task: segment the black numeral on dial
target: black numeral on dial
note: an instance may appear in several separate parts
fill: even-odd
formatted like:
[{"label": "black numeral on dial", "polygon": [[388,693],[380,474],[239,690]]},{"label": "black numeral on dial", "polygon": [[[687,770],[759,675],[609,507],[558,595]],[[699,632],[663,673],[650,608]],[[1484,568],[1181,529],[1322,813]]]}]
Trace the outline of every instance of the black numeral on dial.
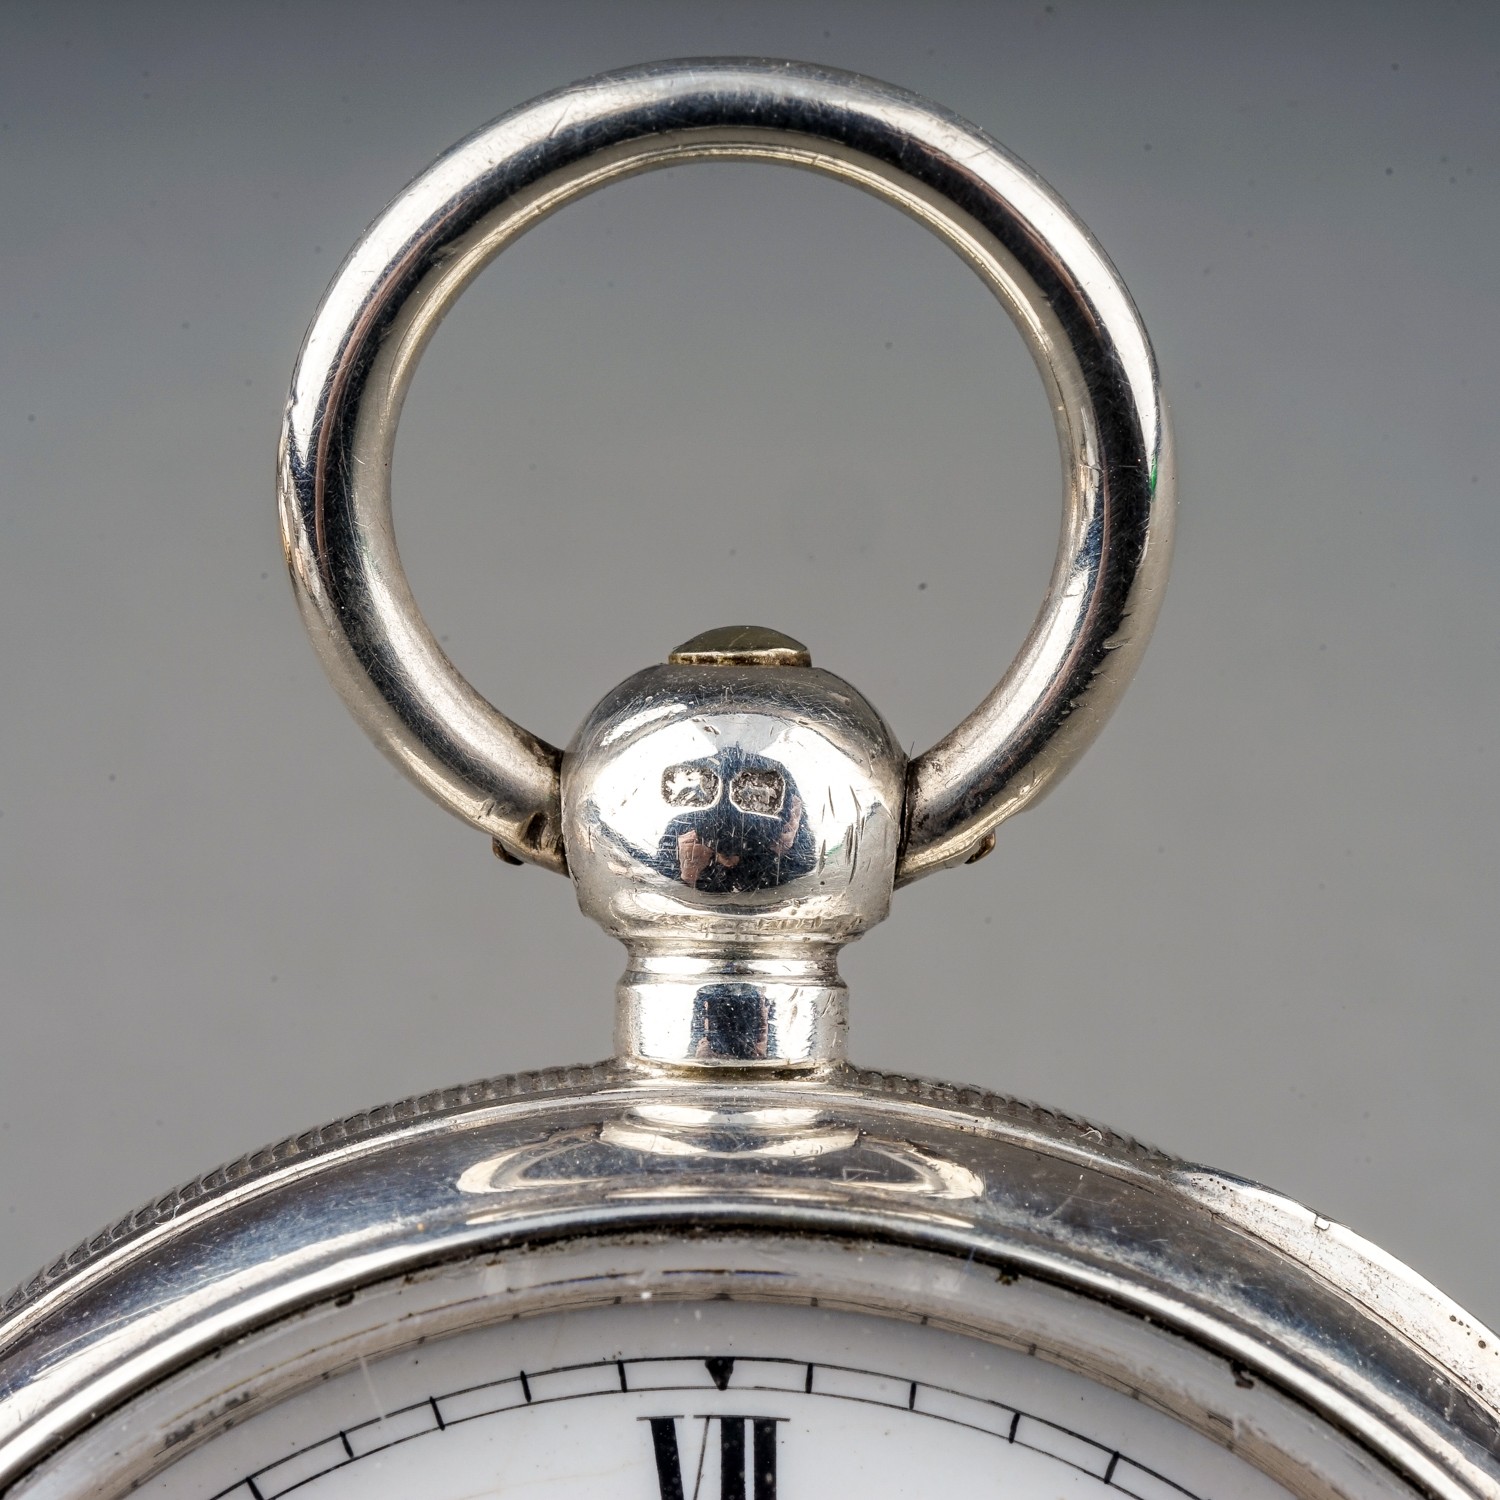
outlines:
[{"label": "black numeral on dial", "polygon": [[690,1489],[683,1471],[676,1416],[648,1418],[654,1450],[660,1500],[709,1500],[703,1492],[704,1470],[711,1428],[718,1426],[719,1488],[717,1500],[777,1500],[777,1425],[781,1418],[728,1415],[700,1417],[703,1426]]}]

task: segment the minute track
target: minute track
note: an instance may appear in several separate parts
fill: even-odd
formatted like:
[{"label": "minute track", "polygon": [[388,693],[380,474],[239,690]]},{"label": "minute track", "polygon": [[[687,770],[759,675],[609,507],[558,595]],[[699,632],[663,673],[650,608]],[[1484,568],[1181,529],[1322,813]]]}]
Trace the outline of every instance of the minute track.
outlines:
[{"label": "minute track", "polygon": [[[697,1392],[770,1393],[813,1401],[830,1400],[883,1408],[964,1428],[1046,1456],[1138,1500],[1211,1500],[1082,1432],[1019,1408],[930,1382],[861,1367],[787,1357],[732,1355],[691,1358],[659,1355],[603,1359],[517,1373],[492,1382],[425,1397],[387,1412],[384,1417],[343,1429],[247,1475],[212,1495],[209,1500],[276,1500],[334,1472],[401,1445],[508,1412],[575,1401],[654,1393]],[[792,1419],[733,1412],[675,1411],[637,1417],[651,1432],[659,1468],[668,1464],[660,1423],[682,1419],[705,1422],[775,1423]],[[547,1381],[596,1374],[597,1387],[548,1396]],[[791,1500],[774,1485],[740,1491],[749,1500]],[[664,1366],[696,1367],[703,1378],[693,1381],[665,1378]],[[515,1397],[471,1411],[472,1397],[509,1390]],[[931,1407],[943,1403],[972,1403],[974,1420]],[[687,1500],[692,1487],[673,1492],[662,1478],[661,1500]],[[672,1453],[682,1459],[686,1454],[673,1437]],[[867,1382],[868,1395],[850,1387],[855,1382]],[[733,1374],[720,1386],[719,1377],[727,1365]],[[991,1421],[980,1420],[981,1410],[994,1414]],[[765,1439],[752,1427],[752,1442]],[[814,1371],[829,1378],[814,1383]]]}]

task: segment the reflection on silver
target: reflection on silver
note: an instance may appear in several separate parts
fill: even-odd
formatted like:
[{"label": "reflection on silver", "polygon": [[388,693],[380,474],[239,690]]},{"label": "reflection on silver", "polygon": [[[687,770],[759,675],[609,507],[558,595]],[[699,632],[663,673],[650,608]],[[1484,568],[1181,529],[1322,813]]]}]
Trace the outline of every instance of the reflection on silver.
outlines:
[{"label": "reflection on silver", "polygon": [[616,1056],[642,1065],[763,1070],[825,1067],[843,1057],[847,994],[837,968],[838,949],[887,915],[895,875],[905,758],[891,730],[868,702],[843,680],[810,666],[681,665],[670,662],[638,673],[606,696],[577,733],[564,758],[562,780],[564,830],[580,907],[627,946],[628,966],[618,988]]},{"label": "reflection on silver", "polygon": [[[494,837],[500,850],[560,871],[567,867],[559,802],[559,753],[492,707],[457,672],[421,618],[406,581],[392,532],[390,474],[397,419],[417,362],[439,320],[487,262],[535,224],[581,196],[629,175],[697,160],[751,160],[823,172],[888,200],[943,238],[991,288],[1025,336],[1051,397],[1063,459],[1064,522],[1049,591],[1029,637],[1001,683],[964,722],[911,764],[898,883],[971,857],[998,823],[1038,799],[1092,741],[1135,670],[1156,618],[1169,560],[1174,487],[1170,443],[1153,353],[1128,295],[1101,249],[1048,187],[980,130],[907,92],[844,72],[783,62],[718,60],[653,65],[601,76],[522,106],[458,145],[393,201],[346,260],[318,310],[293,377],[279,467],[280,512],[289,566],[306,625],[338,691],[374,740],[432,797]],[[686,850],[684,867],[702,872],[701,851]]]},{"label": "reflection on silver", "polygon": [[[625,1149],[652,1154],[706,1158],[718,1156],[798,1158],[831,1156],[851,1151],[861,1140],[859,1129],[815,1109],[798,1107],[762,1108],[752,1105],[727,1111],[690,1104],[643,1104],[602,1125],[600,1139]],[[971,1197],[982,1189],[970,1173],[974,1186]]]},{"label": "reflection on silver", "polygon": [[920,1200],[939,1213],[943,1204],[982,1197],[984,1181],[970,1168],[907,1142],[872,1137],[847,1121],[812,1111],[785,1111],[789,1119],[769,1122],[764,1111],[748,1126],[734,1110],[700,1112],[708,1117],[688,1123],[648,1107],[623,1113],[598,1124],[556,1133],[473,1164],[458,1179],[459,1190],[474,1197],[505,1198],[520,1193],[560,1189],[593,1189],[603,1201],[659,1197],[667,1181],[678,1198],[711,1198],[730,1179],[748,1200],[832,1202],[843,1196]]}]

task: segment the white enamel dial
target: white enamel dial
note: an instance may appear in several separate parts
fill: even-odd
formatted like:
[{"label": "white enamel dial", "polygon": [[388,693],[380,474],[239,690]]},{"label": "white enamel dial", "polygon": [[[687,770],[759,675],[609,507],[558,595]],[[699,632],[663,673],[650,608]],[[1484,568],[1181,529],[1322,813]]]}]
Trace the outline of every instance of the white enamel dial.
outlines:
[{"label": "white enamel dial", "polygon": [[632,1305],[557,1313],[481,1328],[362,1363],[234,1426],[158,1474],[138,1492],[155,1500],[273,1500],[294,1492],[308,1500],[443,1500],[487,1496],[545,1496],[552,1500],[796,1500],[813,1496],[922,1497],[955,1493],[1049,1500],[1114,1492],[1149,1500],[1286,1494],[1226,1450],[1133,1400],[1019,1351],[892,1320],[815,1308],[637,1302]]}]

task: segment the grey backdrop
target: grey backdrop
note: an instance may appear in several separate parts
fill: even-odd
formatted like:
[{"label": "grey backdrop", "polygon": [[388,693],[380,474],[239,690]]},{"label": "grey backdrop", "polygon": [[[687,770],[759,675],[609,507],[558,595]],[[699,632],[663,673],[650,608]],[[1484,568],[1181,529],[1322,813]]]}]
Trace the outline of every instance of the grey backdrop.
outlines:
[{"label": "grey backdrop", "polygon": [[[565,882],[494,862],[485,841],[411,791],[347,720],[302,637],[283,574],[270,489],[280,402],[307,319],[338,260],[379,207],[450,142],[511,105],[592,71],[666,55],[764,52],[856,68],[929,94],[992,131],[1059,188],[1114,256],[1152,331],[1176,413],[1183,505],[1175,578],[1153,649],[1125,706],[1083,766],[1039,809],[1007,827],[991,860],[902,892],[890,921],[847,955],[859,1059],[1034,1096],[1282,1188],[1366,1232],[1493,1322],[1500,1314],[1494,946],[1500,918],[1497,677],[1500,10],[1489,4],[490,5],[8,5],[0,13],[0,736],[4,1021],[0,1049],[0,1278],[7,1281],[157,1190],[271,1137],[409,1090],[607,1051],[617,949],[580,920]],[[481,279],[427,355],[404,421],[395,478],[400,538],[419,598],[462,669],[520,721],[561,742],[605,688],[703,626],[749,618],[787,629],[865,690],[918,749],[969,708],[1009,660],[1040,598],[1057,533],[1058,465],[1045,399],[1016,333],[958,262],[912,223],[851,190],[782,170],[694,166],[616,187],[543,226]]]}]

